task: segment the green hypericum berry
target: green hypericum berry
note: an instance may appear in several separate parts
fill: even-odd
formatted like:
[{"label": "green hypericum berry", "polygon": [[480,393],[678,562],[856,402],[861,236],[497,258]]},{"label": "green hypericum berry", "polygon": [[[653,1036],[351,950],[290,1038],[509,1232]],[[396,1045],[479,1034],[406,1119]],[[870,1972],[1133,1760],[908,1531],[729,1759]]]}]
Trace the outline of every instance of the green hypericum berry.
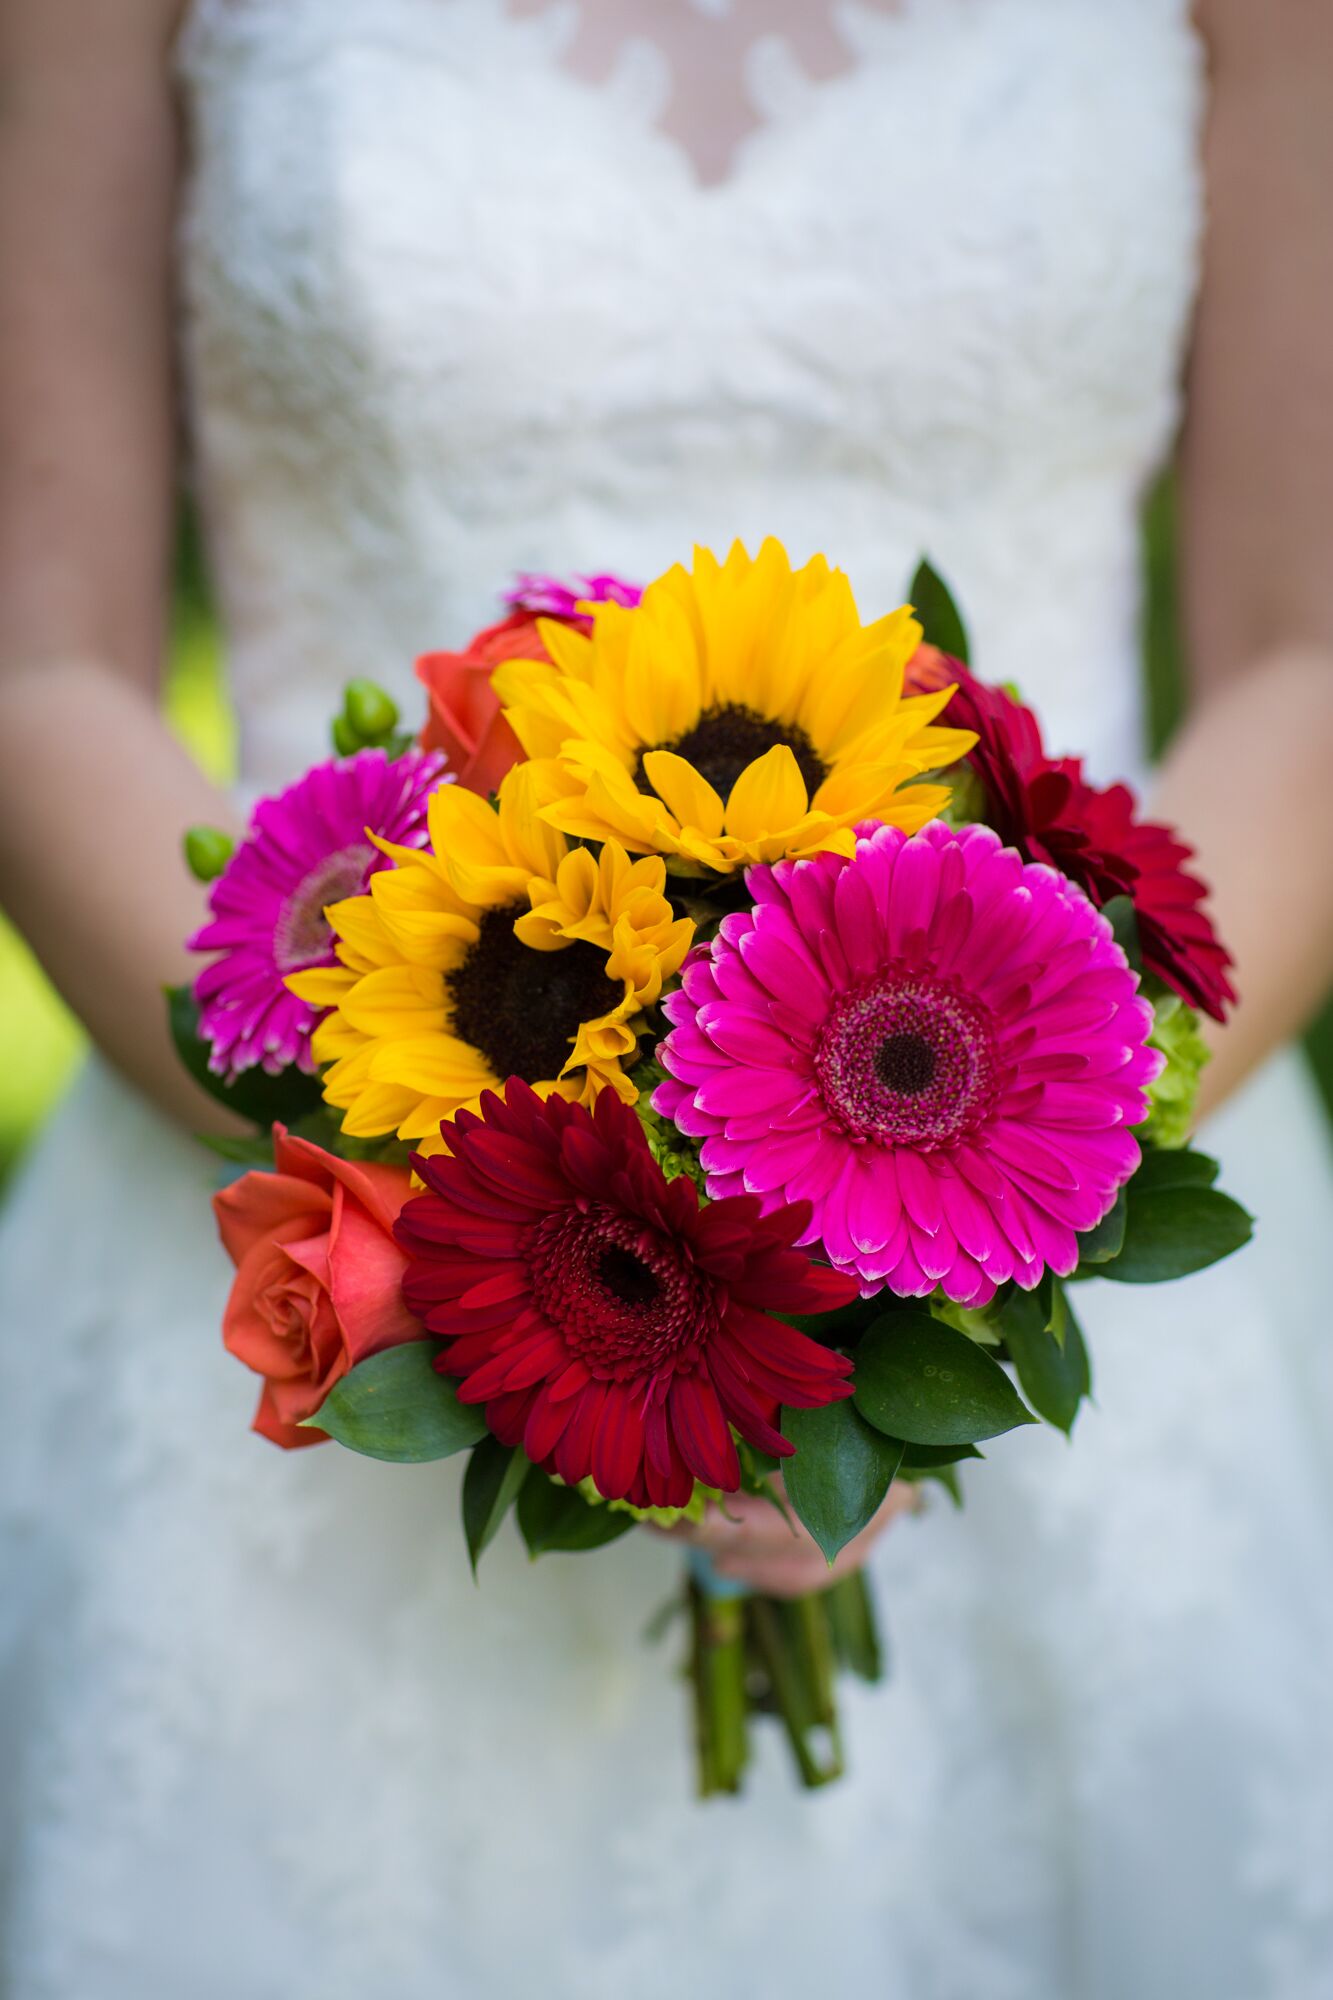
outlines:
[{"label": "green hypericum berry", "polygon": [[339,755],[345,757],[353,755],[365,746],[342,714],[333,719],[331,730],[334,747]]},{"label": "green hypericum berry", "polygon": [[223,873],[234,852],[235,844],[231,837],[220,829],[202,825],[188,828],[183,840],[183,849],[186,862],[193,875],[201,882],[211,882]]},{"label": "green hypericum berry", "polygon": [[360,678],[350,682],[345,689],[343,713],[347,722],[362,744],[379,745],[396,727],[400,716],[397,706],[385,691],[369,680]]}]

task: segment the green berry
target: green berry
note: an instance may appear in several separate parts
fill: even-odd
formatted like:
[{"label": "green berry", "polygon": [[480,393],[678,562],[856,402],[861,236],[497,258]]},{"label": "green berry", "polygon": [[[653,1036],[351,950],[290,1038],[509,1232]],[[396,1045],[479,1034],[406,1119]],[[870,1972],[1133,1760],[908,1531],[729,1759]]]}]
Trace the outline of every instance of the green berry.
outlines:
[{"label": "green berry", "polygon": [[217,828],[198,824],[188,829],[184,835],[183,846],[185,860],[193,875],[200,881],[206,883],[218,878],[225,870],[234,852],[235,844],[229,835]]},{"label": "green berry", "polygon": [[345,689],[343,713],[350,727],[363,744],[378,745],[395,730],[399,717],[398,708],[386,692],[371,681],[360,678],[350,682]]}]

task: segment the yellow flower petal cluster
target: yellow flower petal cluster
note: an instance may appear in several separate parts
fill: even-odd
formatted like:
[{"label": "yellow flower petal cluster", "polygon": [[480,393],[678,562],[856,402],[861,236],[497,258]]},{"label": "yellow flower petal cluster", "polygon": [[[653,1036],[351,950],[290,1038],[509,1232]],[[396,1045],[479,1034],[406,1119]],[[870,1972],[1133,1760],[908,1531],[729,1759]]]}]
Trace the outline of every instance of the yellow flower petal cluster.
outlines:
[{"label": "yellow flower petal cluster", "polygon": [[909,606],[862,626],[847,578],[819,556],[795,572],[781,544],[769,538],[754,559],[737,543],[722,564],[707,550],[696,549],[692,573],[678,565],[649,587],[637,608],[597,604],[590,634],[550,622],[540,627],[551,661],[505,661],[492,676],[509,721],[531,759],[542,760],[554,798],[543,810],[548,823],[574,838],[620,841],[629,852],[668,855],[683,872],[731,872],[750,863],[831,850],[851,853],[856,821],[873,818],[913,832],[946,806],[948,786],[919,780],[961,758],[976,740],[970,732],[933,725],[951,689],[903,699],[903,669],[922,637]]},{"label": "yellow flower petal cluster", "polygon": [[517,1073],[538,1090],[590,1102],[607,1086],[631,1102],[637,1093],[626,1072],[636,1052],[637,1020],[679,968],[692,939],[693,924],[675,915],[664,893],[665,865],[658,856],[632,860],[619,843],[608,839],[598,856],[572,845],[541,816],[552,795],[541,766],[516,766],[501,784],[496,806],[454,784],[441,787],[428,804],[430,847],[418,851],[380,843],[395,865],[372,878],[368,893],[329,906],[339,964],[291,975],[290,990],[327,1013],[312,1039],[328,1102],[344,1112],[343,1130],[354,1137],[395,1133],[427,1152],[440,1151],[439,1125]]}]

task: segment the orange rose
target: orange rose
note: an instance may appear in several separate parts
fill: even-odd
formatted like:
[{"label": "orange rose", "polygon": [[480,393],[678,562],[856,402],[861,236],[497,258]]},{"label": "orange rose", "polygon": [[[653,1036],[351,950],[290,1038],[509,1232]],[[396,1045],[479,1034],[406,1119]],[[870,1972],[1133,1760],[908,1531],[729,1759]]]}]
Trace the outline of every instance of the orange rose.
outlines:
[{"label": "orange rose", "polygon": [[238,1269],[223,1320],[224,1345],[264,1380],[253,1428],[288,1449],[323,1440],[325,1434],[298,1426],[316,1413],[332,1386],[358,1361],[385,1348],[422,1337],[422,1329],[403,1304],[400,1281],[407,1261],[392,1237],[393,1224],[411,1189],[408,1171],[385,1165],[344,1161],[275,1126],[275,1172],[249,1172],[213,1197],[222,1242]]},{"label": "orange rose", "polygon": [[419,740],[422,749],[443,751],[460,784],[484,795],[497,789],[502,777],[521,755],[520,745],[500,711],[500,703],[489,682],[493,669],[508,659],[545,659],[549,657],[537,629],[537,614],[521,610],[476,634],[463,653],[437,652],[423,655],[416,663],[416,674],[428,691],[431,713]]}]

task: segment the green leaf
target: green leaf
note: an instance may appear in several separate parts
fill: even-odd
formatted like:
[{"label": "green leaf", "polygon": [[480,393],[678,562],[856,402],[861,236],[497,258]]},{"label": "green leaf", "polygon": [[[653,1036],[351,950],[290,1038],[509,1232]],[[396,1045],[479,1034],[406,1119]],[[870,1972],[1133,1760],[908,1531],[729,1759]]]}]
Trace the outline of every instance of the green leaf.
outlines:
[{"label": "green leaf", "polygon": [[1169,1188],[1192,1187],[1212,1187],[1220,1171],[1218,1162],[1205,1154],[1184,1148],[1157,1148],[1144,1147],[1140,1166],[1129,1184],[1129,1197],[1133,1197]]},{"label": "green leaf", "polygon": [[[1195,1184],[1138,1187],[1138,1176],[1130,1186],[1124,1247],[1116,1258],[1101,1268],[1099,1275],[1122,1283],[1157,1283],[1185,1276],[1214,1264],[1243,1246],[1252,1237],[1252,1218],[1240,1204],[1211,1186]],[[1153,1157],[1190,1158],[1186,1154]]]},{"label": "green leaf", "polygon": [[396,1463],[422,1463],[446,1458],[476,1443],[487,1434],[481,1409],[460,1404],[454,1384],[434,1370],[433,1361],[442,1344],[432,1338],[393,1346],[360,1362],[336,1384],[311,1423],[348,1448],[374,1458]]},{"label": "green leaf", "polygon": [[884,1436],[861,1417],[850,1400],[841,1400],[816,1409],[784,1408],[782,1415],[783,1433],[797,1450],[783,1465],[784,1486],[792,1508],[818,1544],[830,1565],[840,1550],[871,1520],[886,1496],[904,1453],[901,1441]]},{"label": "green leaf", "polygon": [[904,1449],[901,1469],[905,1473],[911,1471],[931,1471],[952,1466],[968,1459],[982,1459],[984,1455],[971,1443],[955,1446],[906,1445]]},{"label": "green leaf", "polygon": [[520,1448],[504,1446],[489,1434],[477,1444],[468,1461],[462,1488],[462,1512],[465,1536],[474,1577],[481,1556],[492,1540],[518,1495],[530,1468],[529,1462]]},{"label": "green leaf", "polygon": [[166,989],[171,1038],[186,1069],[213,1099],[265,1129],[275,1122],[290,1125],[320,1104],[322,1095],[319,1079],[292,1067],[273,1077],[257,1067],[246,1071],[230,1086],[208,1068],[210,1045],[199,1033],[197,1006],[190,986],[184,985]]},{"label": "green leaf", "polygon": [[271,1134],[238,1137],[204,1134],[198,1135],[199,1143],[220,1158],[238,1166],[253,1170],[272,1171],[274,1166],[273,1140]]},{"label": "green leaf", "polygon": [[922,625],[926,641],[965,664],[969,664],[969,644],[965,625],[949,588],[929,560],[923,557],[912,580],[908,597]]},{"label": "green leaf", "polygon": [[852,1346],[878,1315],[880,1308],[878,1300],[857,1298],[847,1304],[822,1314],[774,1314],[787,1324],[826,1346],[841,1347]]},{"label": "green leaf", "polygon": [[1090,1370],[1082,1333],[1057,1284],[1053,1280],[1049,1301],[1045,1285],[1030,1293],[1011,1286],[1000,1304],[1000,1321],[1006,1345],[1030,1405],[1051,1424],[1068,1434],[1072,1429],[1079,1405],[1090,1389]]},{"label": "green leaf", "polygon": [[1114,938],[1135,970],[1142,970],[1142,958],[1135,907],[1131,899],[1123,895],[1110,898],[1101,906],[1100,914],[1110,923]]},{"label": "green leaf", "polygon": [[905,1462],[898,1475],[901,1480],[917,1486],[927,1481],[937,1482],[947,1492],[955,1508],[961,1509],[964,1503],[964,1496],[956,1465],[949,1464],[921,1467],[909,1467]]},{"label": "green leaf", "polygon": [[1020,1400],[1003,1368],[966,1336],[920,1310],[905,1309],[882,1314],[862,1340],[856,1354],[855,1401],[863,1417],[884,1433],[912,1444],[945,1445],[972,1443],[1036,1420]]},{"label": "green leaf", "polygon": [[1098,1268],[1119,1254],[1124,1238],[1128,1208],[1126,1192],[1121,1188],[1110,1211],[1095,1227],[1080,1234],[1078,1238],[1080,1261],[1074,1276],[1079,1278],[1098,1275]]},{"label": "green leaf", "polygon": [[551,1552],[583,1552],[608,1544],[636,1527],[633,1514],[602,1504],[592,1504],[575,1488],[557,1484],[543,1474],[526,1479],[518,1494],[517,1516],[520,1530],[532,1558]]}]

